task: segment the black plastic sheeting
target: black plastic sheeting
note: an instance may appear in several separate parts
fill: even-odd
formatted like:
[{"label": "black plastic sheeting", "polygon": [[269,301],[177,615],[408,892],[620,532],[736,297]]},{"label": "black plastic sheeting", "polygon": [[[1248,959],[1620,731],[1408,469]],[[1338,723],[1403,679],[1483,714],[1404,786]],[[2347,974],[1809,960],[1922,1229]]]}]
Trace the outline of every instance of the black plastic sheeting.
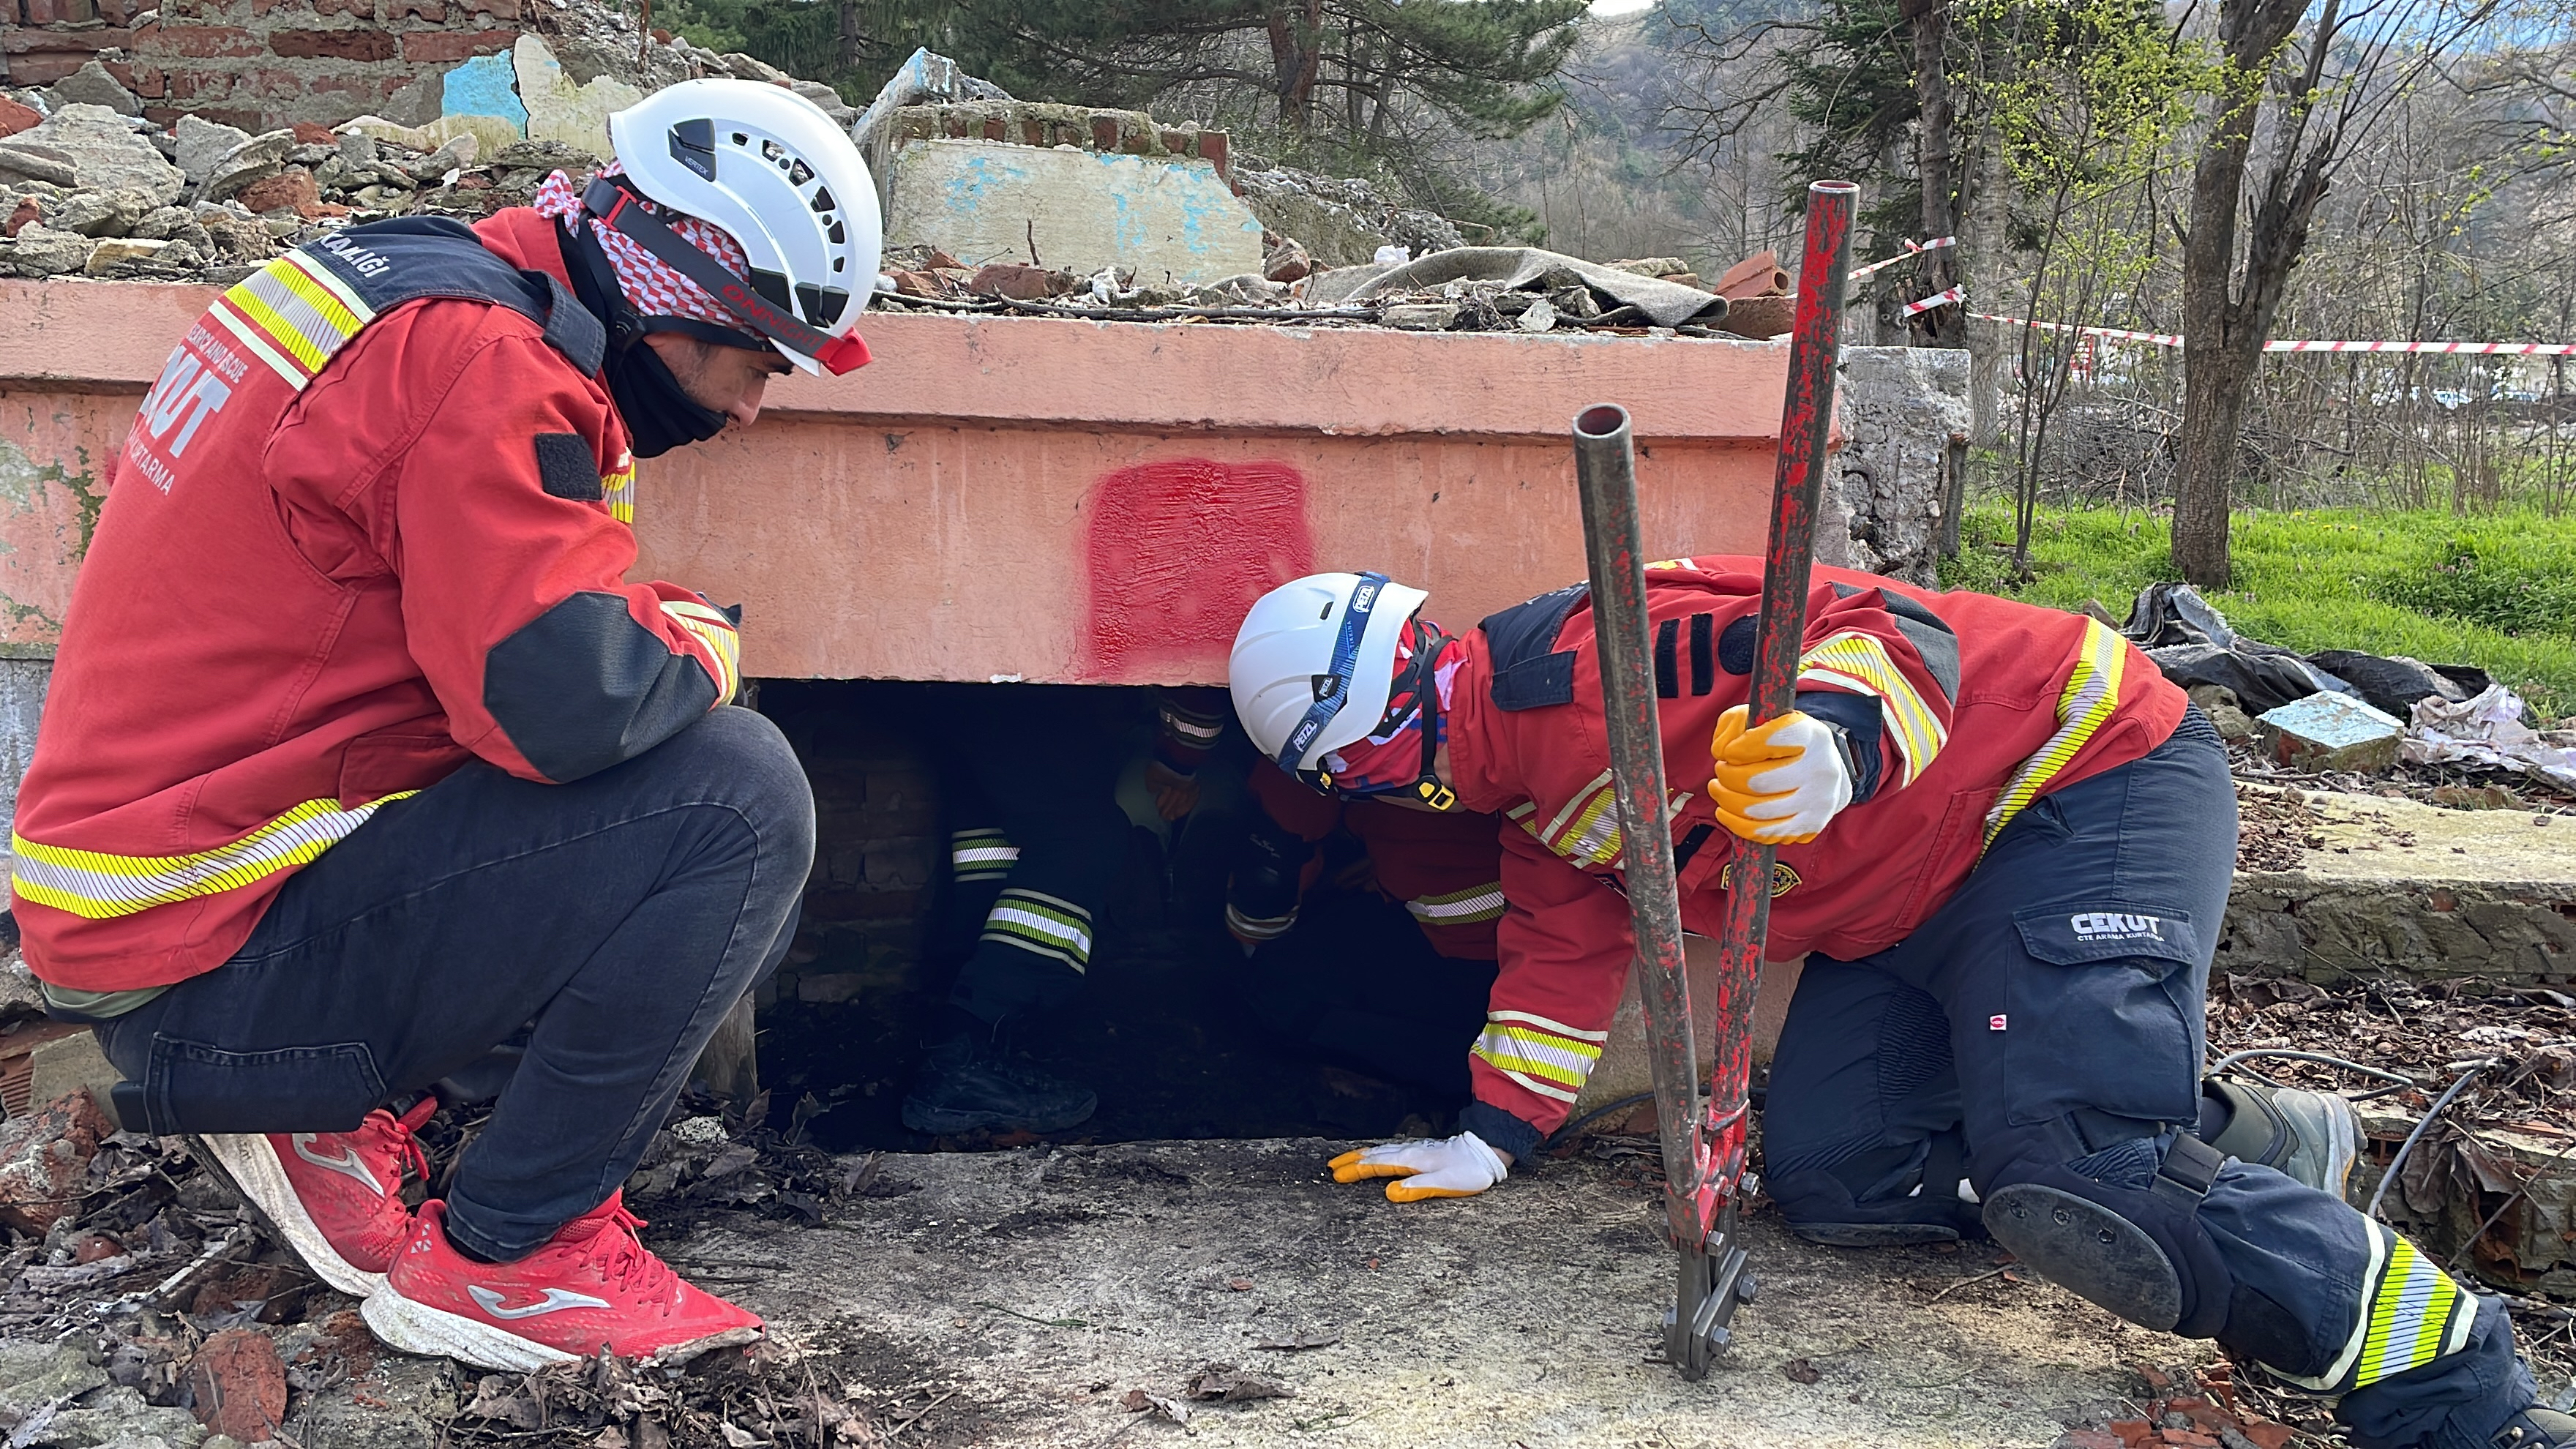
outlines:
[{"label": "black plastic sheeting", "polygon": [[2402,721],[2409,720],[2414,703],[2430,696],[2456,702],[2475,696],[2492,682],[2484,672],[2469,666],[2431,665],[2403,656],[2385,657],[2347,650],[2328,650],[2306,655],[2236,633],[2220,612],[2187,583],[2159,583],[2139,593],[2123,633],[2180,686],[2221,685],[2235,694],[2243,710],[2255,715],[2324,691],[2355,697]]}]

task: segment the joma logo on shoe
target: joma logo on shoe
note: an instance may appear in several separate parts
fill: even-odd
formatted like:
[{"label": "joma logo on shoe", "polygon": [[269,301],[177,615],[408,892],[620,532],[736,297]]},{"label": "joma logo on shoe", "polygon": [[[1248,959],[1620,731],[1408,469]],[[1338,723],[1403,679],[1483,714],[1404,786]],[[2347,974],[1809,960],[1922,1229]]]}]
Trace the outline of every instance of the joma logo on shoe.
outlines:
[{"label": "joma logo on shoe", "polygon": [[336,1157],[325,1157],[313,1151],[311,1145],[320,1134],[298,1133],[292,1135],[291,1144],[298,1157],[310,1164],[351,1178],[363,1184],[380,1198],[386,1191],[382,1184],[366,1169],[354,1147],[344,1144]]},{"label": "joma logo on shoe", "polygon": [[2103,912],[2073,914],[2069,919],[2070,926],[2079,940],[2163,939],[2161,918],[2154,916]]},{"label": "joma logo on shoe", "polygon": [[610,1308],[610,1304],[602,1299],[557,1288],[547,1288],[538,1302],[520,1307],[504,1307],[504,1295],[480,1285],[468,1285],[468,1294],[492,1317],[504,1320],[516,1320],[538,1316],[572,1308]]}]

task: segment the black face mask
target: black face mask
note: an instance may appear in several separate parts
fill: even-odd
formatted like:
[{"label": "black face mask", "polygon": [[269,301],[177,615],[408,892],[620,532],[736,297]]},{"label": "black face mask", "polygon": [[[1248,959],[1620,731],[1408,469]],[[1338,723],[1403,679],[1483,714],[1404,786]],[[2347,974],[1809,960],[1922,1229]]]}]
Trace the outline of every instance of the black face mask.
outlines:
[{"label": "black face mask", "polygon": [[639,338],[607,360],[604,371],[613,400],[630,433],[632,451],[636,457],[653,458],[677,447],[715,437],[728,421],[727,414],[703,407],[688,395],[654,349]]},{"label": "black face mask", "polygon": [[636,457],[656,457],[677,447],[712,438],[728,421],[726,414],[705,408],[689,397],[654,349],[643,341],[642,321],[624,302],[605,254],[586,225],[558,229],[576,297],[610,330],[609,351],[602,370],[616,407],[631,436],[631,450]]}]

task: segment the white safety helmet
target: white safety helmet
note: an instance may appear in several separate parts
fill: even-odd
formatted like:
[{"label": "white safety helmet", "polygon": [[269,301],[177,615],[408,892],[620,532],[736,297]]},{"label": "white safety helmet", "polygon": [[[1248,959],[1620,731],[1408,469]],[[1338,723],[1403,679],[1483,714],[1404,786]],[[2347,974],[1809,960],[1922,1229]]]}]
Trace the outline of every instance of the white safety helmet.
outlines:
[{"label": "white safety helmet", "polygon": [[1408,622],[1428,595],[1375,574],[1327,573],[1304,577],[1270,591],[1254,604],[1238,633],[1229,662],[1230,691],[1236,711],[1254,745],[1289,773],[1305,778],[1319,770],[1323,754],[1365,738],[1381,720],[1392,694],[1395,654]]},{"label": "white safety helmet", "polygon": [[[742,246],[751,271],[750,289],[731,279],[706,287],[708,271],[727,276],[709,261],[696,265],[656,244],[656,235],[696,253],[638,209],[592,206],[593,212],[713,293],[800,369],[845,372],[867,360],[855,325],[877,280],[881,243],[881,220],[874,180],[854,144],[816,105],[781,87],[734,78],[677,82],[608,117],[609,136],[626,178],[646,200],[723,228]],[[620,177],[593,183],[595,195]]]}]

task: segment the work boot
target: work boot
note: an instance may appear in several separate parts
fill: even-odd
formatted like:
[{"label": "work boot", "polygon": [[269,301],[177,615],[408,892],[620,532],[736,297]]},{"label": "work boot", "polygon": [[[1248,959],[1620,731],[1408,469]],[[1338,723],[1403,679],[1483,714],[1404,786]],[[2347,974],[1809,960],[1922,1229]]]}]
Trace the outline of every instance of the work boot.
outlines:
[{"label": "work boot", "polygon": [[985,1031],[961,1031],[930,1047],[902,1101],[901,1120],[909,1130],[943,1136],[975,1131],[1048,1133],[1066,1130],[1088,1119],[1096,1111],[1097,1097],[1091,1089],[1007,1060]]},{"label": "work boot", "polygon": [[2491,1442],[2495,1449],[2576,1449],[2576,1416],[2552,1409],[2535,1406],[2520,1412],[2498,1430]]},{"label": "work boot", "polygon": [[547,1243],[516,1263],[484,1263],[457,1251],[444,1232],[445,1203],[425,1202],[382,1290],[368,1298],[360,1311],[379,1340],[407,1353],[451,1357],[485,1369],[524,1372],[586,1358],[604,1349],[619,1356],[680,1362],[705,1351],[757,1339],[764,1328],[758,1316],[688,1283],[640,1243],[642,1221],[623,1208],[622,1193],[561,1227]]},{"label": "work boot", "polygon": [[[2273,1168],[2307,1186],[2342,1198],[2358,1156],[2361,1134],[2357,1111],[2349,1100],[2336,1094],[2267,1086],[2230,1077],[2205,1080],[2202,1138],[2222,1155]],[[2223,1111],[2225,1117],[2212,1134],[2211,1111]]]},{"label": "work boot", "polygon": [[386,1270],[410,1233],[412,1213],[401,1194],[406,1166],[425,1177],[428,1164],[413,1134],[438,1108],[437,1098],[427,1095],[400,1118],[381,1108],[370,1112],[353,1132],[335,1133],[205,1134],[195,1139],[200,1159],[229,1181],[286,1244],[329,1286],[362,1299],[382,1287]]}]

